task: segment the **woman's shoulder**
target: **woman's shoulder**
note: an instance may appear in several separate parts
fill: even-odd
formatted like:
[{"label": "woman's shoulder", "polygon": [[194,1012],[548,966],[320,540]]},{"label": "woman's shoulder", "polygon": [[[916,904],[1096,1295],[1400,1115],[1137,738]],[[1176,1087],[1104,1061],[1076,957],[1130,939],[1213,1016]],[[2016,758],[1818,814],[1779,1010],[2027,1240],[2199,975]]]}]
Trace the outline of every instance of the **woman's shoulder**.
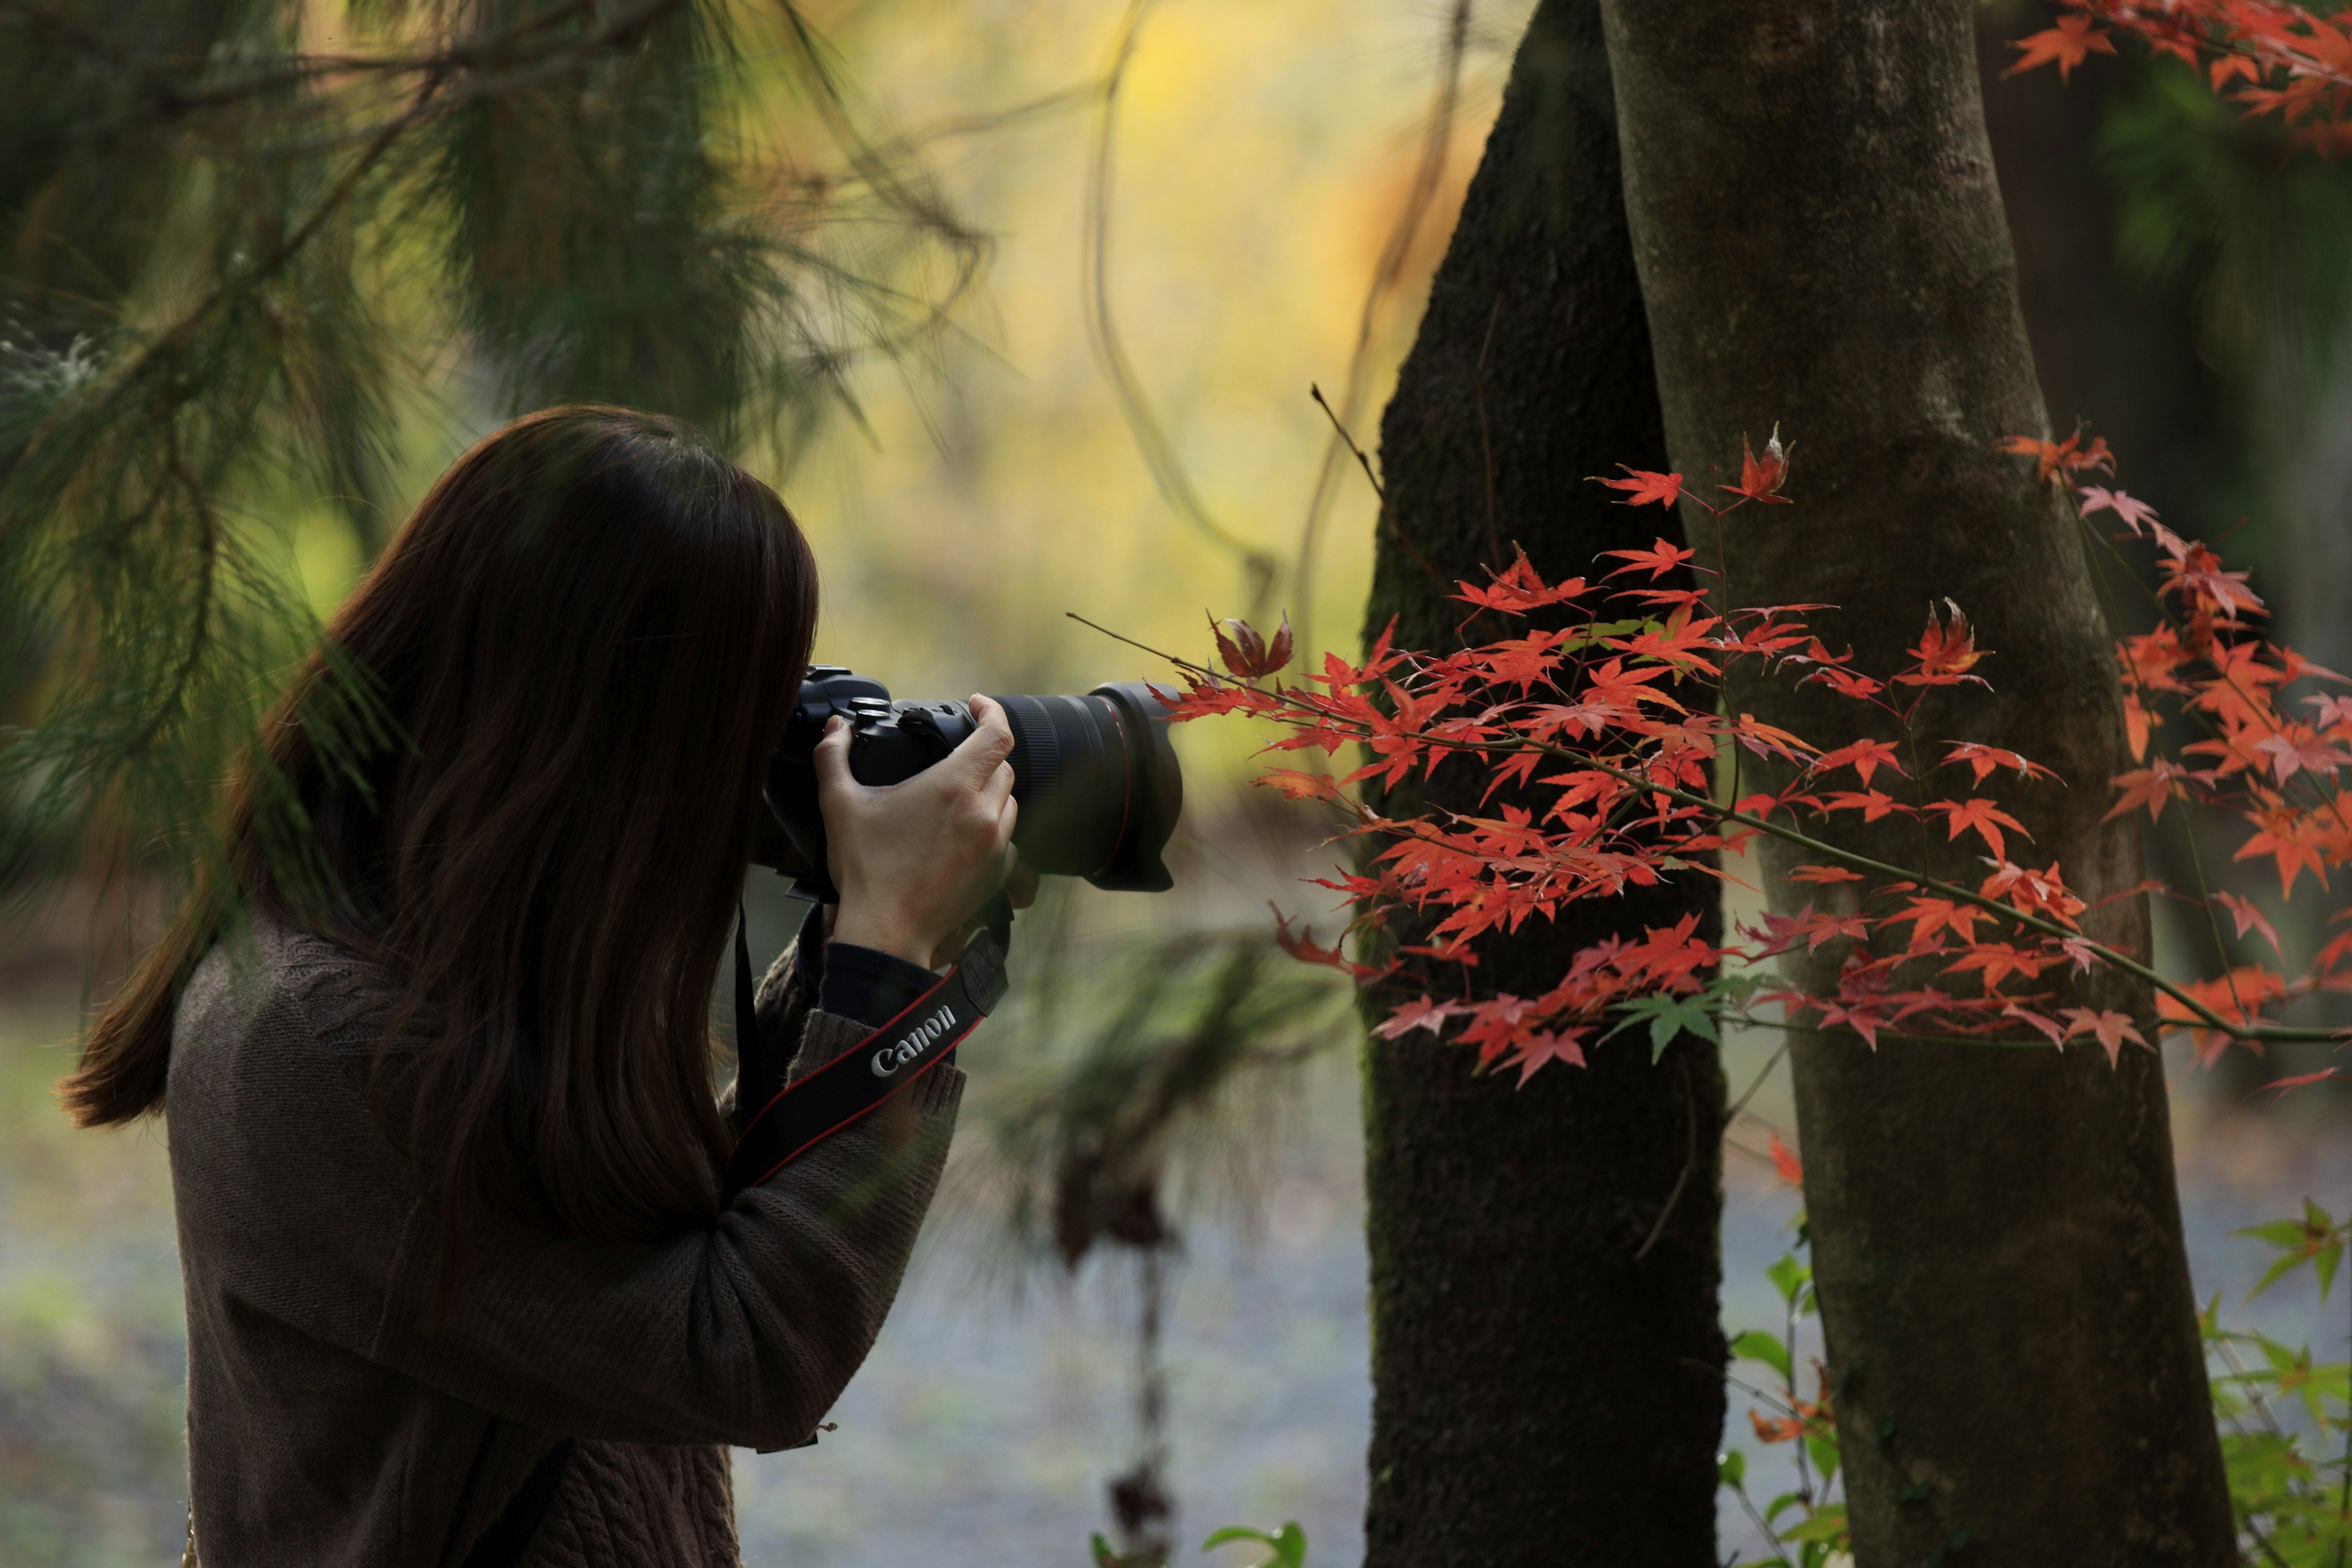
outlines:
[{"label": "woman's shoulder", "polygon": [[258,1030],[274,1036],[300,1032],[326,1047],[371,1049],[379,1043],[396,1000],[396,985],[379,964],[325,936],[292,926],[257,911],[225,931],[191,975],[180,999],[175,1025],[175,1050],[202,1042],[247,1038]]}]

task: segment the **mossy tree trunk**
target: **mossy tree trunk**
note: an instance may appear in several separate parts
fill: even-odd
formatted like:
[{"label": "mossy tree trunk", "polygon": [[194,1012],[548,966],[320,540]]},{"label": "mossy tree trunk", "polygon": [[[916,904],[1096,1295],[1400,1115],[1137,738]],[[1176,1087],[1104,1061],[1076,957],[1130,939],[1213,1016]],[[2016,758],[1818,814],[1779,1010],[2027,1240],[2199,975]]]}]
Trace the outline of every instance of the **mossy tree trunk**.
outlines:
[{"label": "mossy tree trunk", "polygon": [[[1625,191],[1675,466],[1700,477],[1778,425],[1795,444],[1790,509],[1740,514],[1722,542],[1736,603],[1830,602],[1816,624],[1874,673],[1900,668],[1931,599],[1952,595],[1977,623],[1993,691],[1939,691],[1919,715],[1922,733],[2009,746],[2058,769],[2073,788],[1999,779],[1980,787],[2032,830],[2015,856],[2061,863],[2070,885],[2095,904],[2141,878],[2137,826],[2100,821],[2124,753],[2117,683],[2082,539],[2063,498],[1992,445],[2005,434],[2046,432],[1982,117],[1967,0],[1603,0],[1624,152]],[[1889,1043],[1874,1054],[1851,1034],[1796,1036],[1793,1060],[1811,1234],[1860,1568],[1909,1568],[1929,1561],[2058,1568],[2233,1563],[2232,1534],[2183,1250],[2160,1061],[2134,1048],[2112,1069],[2099,1052]],[[1735,684],[1731,705],[1826,746],[1885,729],[1822,689],[1758,675]],[[1974,884],[1978,848],[1894,823],[1839,833],[1853,847]],[[2103,974],[2077,983],[2052,974],[2065,1001],[2127,1009],[2153,1039],[2149,992]],[[2105,942],[2146,952],[2146,900],[2124,896],[2087,920]],[[1786,910],[1823,896],[1778,880],[1795,858],[1766,847],[1774,903]],[[1834,984],[1827,948],[1804,982]]]},{"label": "mossy tree trunk", "polygon": [[[1583,1070],[1549,1065],[1519,1088],[1512,1073],[1475,1077],[1470,1052],[1418,1033],[1367,1045],[1365,1071],[1375,1386],[1366,1552],[1369,1568],[1555,1568],[1560,1564],[1713,1565],[1715,1454],[1724,1413],[1717,1250],[1723,1079],[1713,1044],[1685,1036],[1654,1065],[1646,1035],[1601,1045]],[[1618,177],[1614,117],[1596,0],[1542,0],[1518,51],[1500,110],[1381,428],[1381,460],[1394,528],[1381,532],[1368,624],[1373,634],[1394,617],[1400,647],[1457,647],[1464,606],[1445,597],[1454,582],[1507,564],[1515,541],[1548,575],[1581,573],[1601,549],[1647,543],[1670,518],[1613,506],[1584,476],[1661,462],[1664,445]],[[1577,947],[1700,911],[1714,930],[1713,886],[1694,878],[1479,944],[1478,991],[1533,995],[1550,987]],[[1444,764],[1412,799],[1472,808],[1482,780],[1461,761]],[[1488,620],[1467,636],[1515,636]]]}]

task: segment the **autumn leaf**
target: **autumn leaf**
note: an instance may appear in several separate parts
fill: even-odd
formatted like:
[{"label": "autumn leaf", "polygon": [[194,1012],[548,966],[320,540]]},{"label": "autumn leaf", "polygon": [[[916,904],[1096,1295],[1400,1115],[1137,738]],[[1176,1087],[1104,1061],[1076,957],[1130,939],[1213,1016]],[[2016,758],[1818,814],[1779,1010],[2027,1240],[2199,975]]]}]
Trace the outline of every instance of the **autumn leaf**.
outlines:
[{"label": "autumn leaf", "polygon": [[2061,1016],[2067,1019],[2066,1037],[2071,1038],[2085,1033],[2092,1033],[2105,1049],[2112,1068],[2117,1064],[2121,1044],[2127,1039],[2145,1047],[2147,1044],[2126,1014],[2111,1010],[2095,1012],[2090,1008],[2076,1006],[2062,1010]]},{"label": "autumn leaf", "polygon": [[2093,53],[2116,54],[2111,36],[2095,26],[2093,19],[2085,15],[2061,16],[2053,27],[2012,42],[2011,47],[2023,53],[2003,74],[2011,77],[2053,62],[2058,66],[2063,81]]},{"label": "autumn leaf", "polygon": [[1286,611],[1276,637],[1269,643],[1244,620],[1231,618],[1221,621],[1212,616],[1209,620],[1222,660],[1232,673],[1247,680],[1274,673],[1288,664],[1292,652],[1292,634]]},{"label": "autumn leaf", "polygon": [[1743,464],[1739,483],[1719,487],[1748,500],[1777,504],[1789,504],[1786,498],[1779,494],[1788,470],[1788,454],[1794,443],[1785,447],[1780,438],[1776,423],[1760,461],[1752,451],[1747,437],[1743,436]]},{"label": "autumn leaf", "polygon": [[1851,766],[1865,786],[1869,785],[1876,767],[1885,766],[1900,776],[1904,773],[1893,744],[1874,739],[1866,738],[1822,753],[1813,762],[1811,772],[1822,772]]},{"label": "autumn leaf", "polygon": [[2116,776],[2110,781],[2118,790],[2118,800],[2101,820],[2109,820],[2144,804],[2147,808],[2151,823],[2159,817],[2166,803],[2183,792],[2180,781],[2194,777],[2191,772],[2159,757],[2150,767],[2128,772]]},{"label": "autumn leaf", "polygon": [[1523,1087],[1534,1072],[1555,1059],[1569,1066],[1582,1067],[1587,1064],[1580,1042],[1591,1031],[1583,1026],[1557,1031],[1538,1031],[1520,1044],[1515,1063],[1520,1070],[1517,1087]]},{"label": "autumn leaf", "polygon": [[1276,788],[1290,799],[1315,798],[1335,800],[1340,798],[1337,782],[1328,774],[1310,773],[1289,769],[1269,769],[1253,781],[1256,785]]},{"label": "autumn leaf", "polygon": [[1671,507],[1679,500],[1683,477],[1680,473],[1663,473],[1631,468],[1628,465],[1620,464],[1630,478],[1615,479],[1600,476],[1587,477],[1592,481],[1630,493],[1629,498],[1616,504],[1631,506],[1654,503]]},{"label": "autumn leaf", "polygon": [[1412,1029],[1424,1028],[1434,1034],[1441,1034],[1447,1018],[1463,1010],[1460,1005],[1453,1002],[1433,1002],[1425,992],[1418,1000],[1399,1005],[1392,1011],[1389,1018],[1375,1026],[1373,1032],[1383,1038],[1395,1040]]},{"label": "autumn leaf", "polygon": [[2144,527],[2157,524],[2158,513],[2154,508],[2125,492],[2098,486],[2078,487],[2079,511],[2086,517],[2102,510],[2113,510],[2136,537],[2142,537]]},{"label": "autumn leaf", "polygon": [[1985,655],[1975,647],[1973,630],[1957,603],[1947,597],[1942,603],[1950,612],[1947,620],[1931,601],[1927,621],[1917,644],[1908,650],[1916,661],[1910,670],[1895,677],[1899,683],[1917,686],[1949,685],[1969,680],[1985,685],[1981,679],[1968,673]]},{"label": "autumn leaf", "polygon": [[2000,810],[1993,801],[1978,796],[1963,802],[1941,801],[1928,803],[1923,810],[1944,813],[1948,820],[1948,839],[1957,839],[1963,831],[1975,830],[1990,847],[1996,858],[2006,859],[2002,827],[2017,831],[2030,839],[2032,836],[2016,818]]},{"label": "autumn leaf", "polygon": [[1769,1151],[1778,1179],[1790,1185],[1802,1187],[1802,1166],[1797,1156],[1788,1149],[1778,1132],[1774,1131],[1769,1139]]},{"label": "autumn leaf", "polygon": [[2259,931],[2283,959],[2284,955],[2277,933],[2272,923],[2248,900],[2229,891],[2216,891],[2212,899],[2230,913],[2235,926],[2236,935],[2242,940],[2250,931]]},{"label": "autumn leaf", "polygon": [[2299,872],[2307,868],[2325,887],[2327,878],[2319,849],[2324,827],[2290,807],[2279,807],[2249,814],[2260,830],[2239,847],[2232,858],[2246,859],[2267,854],[2273,857],[2281,880],[2283,896],[2292,898],[2294,883]]},{"label": "autumn leaf", "polygon": [[1646,567],[1653,581],[1666,572],[1676,569],[1692,558],[1695,552],[1659,537],[1649,550],[1624,549],[1603,551],[1602,555],[1628,560],[1629,564],[1610,574],[1612,577]]},{"label": "autumn leaf", "polygon": [[2047,481],[2056,476],[2102,468],[2112,471],[2113,457],[2103,437],[2095,439],[2089,448],[2080,448],[2081,433],[2079,429],[2060,443],[2026,436],[2011,437],[1996,443],[1996,449],[2037,459],[2037,480]]},{"label": "autumn leaf", "polygon": [[1861,874],[1841,867],[1819,865],[1807,865],[1795,868],[1788,875],[1788,881],[1801,884],[1823,885],[1849,882],[1859,882],[1865,879]]},{"label": "autumn leaf", "polygon": [[1949,766],[1966,763],[1972,768],[1973,782],[1980,784],[1998,767],[2007,767],[2031,778],[2057,779],[2052,770],[2012,751],[1971,742],[1948,742],[1948,753],[1942,766]]}]

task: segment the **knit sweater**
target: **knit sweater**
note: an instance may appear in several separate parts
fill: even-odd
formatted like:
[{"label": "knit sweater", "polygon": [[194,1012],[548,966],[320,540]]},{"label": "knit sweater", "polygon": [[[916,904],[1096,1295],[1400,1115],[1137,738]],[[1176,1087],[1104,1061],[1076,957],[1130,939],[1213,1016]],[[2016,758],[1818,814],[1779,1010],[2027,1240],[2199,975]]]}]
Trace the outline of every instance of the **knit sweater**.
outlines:
[{"label": "knit sweater", "polygon": [[[896,1099],[736,1198],[713,1222],[647,1248],[596,1245],[480,1216],[455,1306],[433,1316],[436,1228],[371,1105],[371,1069],[394,1000],[384,974],[320,938],[257,921],[249,938],[224,942],[200,964],[178,1004],[166,1107],[189,1334],[189,1437],[194,1532],[205,1568],[457,1568],[562,1440],[575,1441],[523,1562],[531,1568],[732,1568],[738,1562],[727,1445],[769,1449],[805,1445],[877,1336],[936,1187],[963,1079],[952,1065],[938,1066]],[[760,989],[762,1037],[800,1043],[797,1067],[827,1061],[868,1032],[857,1022],[809,1009],[786,953]]]}]

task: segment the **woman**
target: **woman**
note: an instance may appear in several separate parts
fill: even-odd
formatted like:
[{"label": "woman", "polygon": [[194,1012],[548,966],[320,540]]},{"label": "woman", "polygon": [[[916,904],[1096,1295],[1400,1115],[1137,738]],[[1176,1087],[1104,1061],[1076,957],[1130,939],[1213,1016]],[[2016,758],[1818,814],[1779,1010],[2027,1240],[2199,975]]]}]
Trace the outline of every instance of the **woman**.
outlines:
[{"label": "woman", "polygon": [[[806,543],[776,495],[674,422],[609,407],[537,414],[487,437],[446,473],[332,624],[236,784],[219,874],[100,1018],[63,1098],[84,1126],[166,1110],[189,1324],[193,1542],[211,1568],[268,1564],[735,1564],[728,1446],[803,1446],[877,1335],[937,1181],[962,1079],[944,1063],[760,1182],[721,1200],[735,1118],[713,1088],[709,1005],[758,821],[764,762],[779,742],[812,647],[817,581]],[[763,1055],[805,1070],[842,1056],[936,982],[930,971],[1012,870],[1011,737],[996,705],[975,696],[981,730],[942,763],[893,789],[856,785],[836,728],[817,751],[837,910],[769,973],[757,1006]]]}]

